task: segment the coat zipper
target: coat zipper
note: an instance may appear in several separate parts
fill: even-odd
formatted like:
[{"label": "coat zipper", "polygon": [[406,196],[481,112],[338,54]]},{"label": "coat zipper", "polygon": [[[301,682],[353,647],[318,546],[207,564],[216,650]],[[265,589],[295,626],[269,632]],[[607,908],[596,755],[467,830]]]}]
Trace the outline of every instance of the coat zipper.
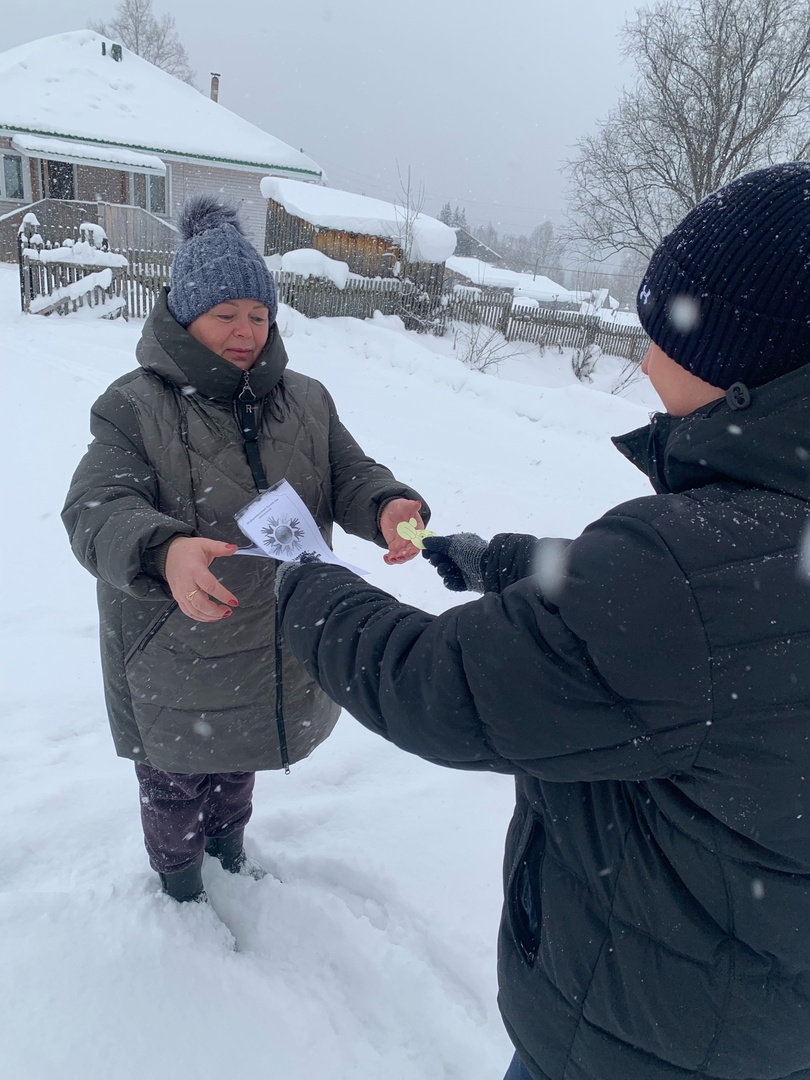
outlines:
[{"label": "coat zipper", "polygon": [[128,664],[136,653],[143,651],[167,620],[170,615],[178,606],[175,601],[171,601],[162,613],[155,618],[153,622],[149,625],[135,644],[129,650],[124,659],[124,667]]},{"label": "coat zipper", "polygon": [[[259,415],[260,411],[255,393],[250,383],[249,371],[244,371],[242,386],[236,398],[236,412],[243,436],[246,455],[257,490],[262,491],[267,490],[268,484],[261,459],[259,445]],[[290,771],[283,704],[283,682],[280,622],[278,605],[276,605],[274,633],[275,689],[275,717],[279,740],[281,763],[287,775]]]},{"label": "coat zipper", "polygon": [[510,882],[508,884],[508,907],[513,938],[526,964],[530,967],[534,965],[540,943],[534,939],[529,945],[529,933],[525,914],[521,909],[521,901],[518,895],[518,887],[522,882],[524,875],[527,871],[526,862],[531,847],[530,843],[535,826],[535,822],[530,811],[521,831],[519,843],[517,848],[518,856],[513,866]]},{"label": "coat zipper", "polygon": [[262,491],[267,490],[268,484],[261,459],[259,447],[259,415],[260,411],[257,398],[250,383],[249,371],[244,371],[243,376],[242,386],[236,398],[236,411],[244,442],[246,456],[257,490]]}]

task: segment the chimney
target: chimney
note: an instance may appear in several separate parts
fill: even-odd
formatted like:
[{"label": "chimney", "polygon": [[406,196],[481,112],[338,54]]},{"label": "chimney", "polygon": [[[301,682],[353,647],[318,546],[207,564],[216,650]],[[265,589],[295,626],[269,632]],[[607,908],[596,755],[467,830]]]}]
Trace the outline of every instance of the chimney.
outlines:
[{"label": "chimney", "polygon": [[215,73],[211,72],[210,97],[214,102],[218,102],[219,82],[220,77],[219,73]]},{"label": "chimney", "polygon": [[111,44],[110,54],[113,60],[117,62],[121,62],[123,50],[121,44]]}]

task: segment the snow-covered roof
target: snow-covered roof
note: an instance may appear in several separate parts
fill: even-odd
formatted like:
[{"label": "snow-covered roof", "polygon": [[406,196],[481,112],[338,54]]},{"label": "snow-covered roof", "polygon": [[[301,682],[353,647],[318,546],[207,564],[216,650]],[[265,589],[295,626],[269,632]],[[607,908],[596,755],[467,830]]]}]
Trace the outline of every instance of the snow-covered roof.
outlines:
[{"label": "snow-covered roof", "polygon": [[419,213],[408,223],[406,210],[401,206],[346,191],[274,177],[264,177],[261,182],[262,195],[277,202],[290,214],[318,227],[389,239],[403,246],[405,240],[410,232],[410,249],[405,255],[414,262],[444,263],[454,252],[457,239],[455,231],[435,218]]},{"label": "snow-covered roof", "polygon": [[61,140],[75,140],[139,151],[272,171],[283,171],[315,179],[324,175],[319,165],[312,159],[124,48],[120,62],[111,57],[111,41],[90,30],[81,30],[43,38],[0,53],[0,129],[27,136],[52,136]]},{"label": "snow-covered roof", "polygon": [[127,171],[147,172],[160,175],[166,175],[166,165],[159,157],[118,147],[100,146],[72,140],[47,137],[15,134],[11,140],[12,148],[27,156],[46,157],[51,160],[59,160],[71,163],[84,163],[91,161],[99,165]]},{"label": "snow-covered roof", "polygon": [[474,258],[455,256],[447,260],[447,268],[467,278],[476,285],[492,288],[506,288],[514,290],[515,297],[521,296],[544,302],[573,303],[576,295],[545,276],[520,273],[511,270],[495,268],[490,264]]}]

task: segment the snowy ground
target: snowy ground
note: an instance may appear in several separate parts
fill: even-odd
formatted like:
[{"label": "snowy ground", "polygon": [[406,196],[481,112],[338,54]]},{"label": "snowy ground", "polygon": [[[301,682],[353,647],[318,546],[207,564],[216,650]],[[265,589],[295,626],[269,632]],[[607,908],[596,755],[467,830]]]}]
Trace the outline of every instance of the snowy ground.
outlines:
[{"label": "snowy ground", "polygon": [[[130,368],[141,324],[20,315],[15,269],[0,265],[0,338],[3,362],[4,560],[10,584],[0,628],[5,696],[0,757],[4,856],[0,864],[2,1072],[10,1080],[175,1080],[177,1076],[289,1080],[499,1080],[512,1053],[496,1008],[495,943],[500,903],[500,857],[513,797],[510,778],[444,771],[394,750],[344,715],[331,739],[290,774],[260,774],[248,847],[283,880],[234,880],[212,864],[204,870],[211,901],[230,929],[216,925],[211,910],[175,905],[160,894],[142,848],[134,770],[113,754],[101,696],[93,583],[70,553],[58,515],[70,476],[87,443],[89,405],[111,380]],[[284,307],[279,318],[293,366],[326,382],[348,426],[366,449],[422,491],[434,509],[434,529],[571,535],[609,506],[649,490],[646,481],[609,445],[609,436],[642,424],[657,401],[644,383],[633,384],[622,399],[605,393],[622,365],[604,357],[591,388],[575,384],[568,357],[523,350],[503,364],[498,375],[470,373],[452,356],[452,342],[404,334],[393,321],[308,320]],[[335,546],[346,559],[373,569],[372,580],[410,602],[437,612],[455,602],[422,559],[400,568],[385,568],[379,550],[339,534]]]}]

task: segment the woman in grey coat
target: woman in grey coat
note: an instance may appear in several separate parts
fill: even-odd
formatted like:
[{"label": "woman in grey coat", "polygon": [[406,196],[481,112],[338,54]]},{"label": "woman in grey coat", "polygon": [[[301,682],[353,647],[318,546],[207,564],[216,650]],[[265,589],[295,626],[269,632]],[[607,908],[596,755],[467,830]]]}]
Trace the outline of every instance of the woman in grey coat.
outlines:
[{"label": "woman in grey coat", "polygon": [[97,579],[103,676],[107,709],[117,753],[136,762],[145,841],[151,865],[167,893],[177,900],[205,900],[200,870],[205,852],[217,857],[228,871],[262,873],[243,853],[243,832],[250,815],[255,770],[285,768],[307,756],[333,729],[339,710],[281,645],[273,600],[274,560],[233,555],[246,544],[233,517],[260,492],[285,477],[309,509],[328,543],[333,524],[388,549],[384,557],[391,564],[406,561],[417,549],[397,535],[397,525],[415,516],[421,528],[429,513],[420,496],[365,454],[341,422],[329,393],[319,382],[290,370],[276,322],[277,303],[274,283],[261,256],[243,236],[235,213],[207,195],[188,200],[178,221],[183,237],[172,268],[172,289],[165,291],[145,325],[136,353],[140,368],[115,381],[92,407],[92,442],[75,473],[62,515],[75,555]]}]

